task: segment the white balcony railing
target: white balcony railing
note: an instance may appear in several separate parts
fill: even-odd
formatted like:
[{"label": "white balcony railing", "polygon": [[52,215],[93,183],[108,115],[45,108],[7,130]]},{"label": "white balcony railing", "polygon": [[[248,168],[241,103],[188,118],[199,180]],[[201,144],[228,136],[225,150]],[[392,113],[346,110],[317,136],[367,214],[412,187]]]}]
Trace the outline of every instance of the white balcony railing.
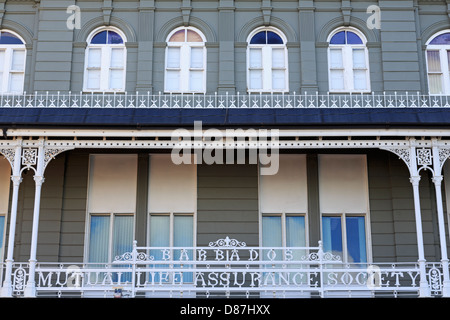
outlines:
[{"label": "white balcony railing", "polygon": [[[111,297],[117,294],[123,297],[210,297],[214,296],[229,297],[326,297],[343,296],[358,297],[418,295],[420,272],[418,263],[399,263],[351,264],[343,263],[338,256],[323,251],[320,242],[318,247],[298,248],[282,248],[248,247],[244,243],[227,238],[212,243],[207,247],[184,248],[176,247],[165,248],[147,247],[137,247],[135,242],[132,251],[119,256],[110,264],[38,263],[36,269],[36,288],[37,296],[76,297]],[[442,267],[440,263],[427,263],[427,278],[431,294],[436,297],[442,295]],[[23,296],[29,273],[27,264],[16,263],[13,270],[12,291],[14,296]]]},{"label": "white balcony railing", "polygon": [[450,96],[440,95],[433,95],[418,93],[397,93],[345,94],[299,94],[295,93],[283,94],[196,94],[132,93],[74,93],[70,92],[40,93],[30,94],[0,94],[0,108],[151,108],[191,108],[195,109],[210,108],[445,108],[450,107]]}]

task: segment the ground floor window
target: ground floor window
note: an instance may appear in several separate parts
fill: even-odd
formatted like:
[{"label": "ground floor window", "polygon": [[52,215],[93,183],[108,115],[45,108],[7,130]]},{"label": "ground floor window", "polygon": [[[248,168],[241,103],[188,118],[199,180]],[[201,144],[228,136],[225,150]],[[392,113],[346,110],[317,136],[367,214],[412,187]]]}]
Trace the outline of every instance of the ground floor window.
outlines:
[{"label": "ground floor window", "polygon": [[131,252],[134,238],[134,216],[131,214],[92,214],[90,221],[89,255],[89,262],[102,263],[112,262],[117,257],[127,252]]},{"label": "ground floor window", "polygon": [[188,283],[193,281],[193,274],[190,272],[181,272],[182,268],[190,267],[182,263],[184,261],[192,261],[194,252],[192,248],[194,245],[194,219],[193,214],[150,214],[150,234],[149,238],[151,247],[158,247],[150,251],[150,255],[157,261],[175,261],[180,263],[173,265],[162,264],[154,266],[157,268],[175,268],[181,271],[176,273],[155,272],[151,281],[165,283],[171,282],[180,283]]},{"label": "ground floor window", "polygon": [[322,230],[324,251],[339,255],[345,262],[358,263],[367,263],[366,238],[365,216],[356,215],[324,215],[322,218]]},{"label": "ground floor window", "polygon": [[305,223],[305,216],[301,215],[287,214],[280,214],[278,215],[263,215],[262,220],[262,243],[264,247],[302,247],[306,246]]}]

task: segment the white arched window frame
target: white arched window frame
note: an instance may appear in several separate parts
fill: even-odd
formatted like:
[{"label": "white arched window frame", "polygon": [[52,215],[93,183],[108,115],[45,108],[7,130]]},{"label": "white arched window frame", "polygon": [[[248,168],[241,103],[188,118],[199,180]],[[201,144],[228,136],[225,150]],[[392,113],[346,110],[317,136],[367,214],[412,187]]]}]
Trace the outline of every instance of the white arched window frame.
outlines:
[{"label": "white arched window frame", "polygon": [[444,30],[432,36],[426,43],[426,57],[427,73],[429,93],[432,94],[450,94],[450,30]]},{"label": "white arched window frame", "polygon": [[[254,30],[249,36],[247,40],[247,84],[248,92],[252,93],[269,92],[267,93],[278,92],[289,92],[288,53],[286,45],[287,40],[284,34],[276,28],[270,27],[261,27]],[[264,42],[264,34],[266,37]]]},{"label": "white arched window frame", "polygon": [[108,27],[100,27],[93,31],[87,39],[87,46],[85,55],[84,84],[83,88],[85,92],[124,92],[126,81],[126,67],[127,55],[125,43],[126,39],[125,34],[116,28]]},{"label": "white arched window frame", "polygon": [[369,56],[367,46],[367,41],[365,37],[359,30],[349,27],[337,29],[331,33],[328,39],[328,63],[329,91],[335,93],[366,93],[370,92],[370,79]]},{"label": "white arched window frame", "polygon": [[12,94],[19,94],[23,92],[24,86],[25,69],[26,61],[26,52],[25,41],[17,34],[9,30],[0,30],[0,93],[5,94],[11,93]]},{"label": "white arched window frame", "polygon": [[205,36],[197,29],[192,27],[181,27],[173,30],[167,38],[167,44],[165,56],[165,92],[170,93],[206,93],[206,74],[207,52],[205,44],[206,40]]}]

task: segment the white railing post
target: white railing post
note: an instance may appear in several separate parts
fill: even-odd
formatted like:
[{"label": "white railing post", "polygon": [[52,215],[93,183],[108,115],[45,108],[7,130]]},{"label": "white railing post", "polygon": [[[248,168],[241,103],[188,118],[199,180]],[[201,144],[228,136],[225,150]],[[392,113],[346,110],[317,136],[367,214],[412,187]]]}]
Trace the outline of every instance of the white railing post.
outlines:
[{"label": "white railing post", "polygon": [[37,169],[34,177],[35,183],[35,191],[34,208],[33,217],[32,234],[30,256],[30,263],[29,276],[25,292],[25,297],[36,297],[35,277],[37,246],[39,219],[40,209],[41,191],[44,180],[43,174],[44,170],[44,140],[41,138],[38,150]]},{"label": "white railing post", "polygon": [[441,255],[441,259],[443,271],[443,284],[442,295],[445,297],[450,297],[450,286],[449,267],[449,263],[447,249],[447,244],[446,237],[444,216],[442,198],[442,188],[441,188],[443,177],[441,173],[442,167],[440,160],[439,153],[439,149],[436,145],[432,147],[433,166],[434,170],[432,179],[435,186],[435,192],[437,209],[438,221]]},{"label": "white railing post", "polygon": [[135,239],[133,242],[132,261],[132,284],[131,282],[132,288],[132,293],[131,291],[132,297],[135,297],[136,293],[136,272],[137,254],[137,242]]},{"label": "white railing post", "polygon": [[[418,250],[418,259],[420,274],[420,278],[419,297],[430,297],[431,293],[429,285],[427,281],[426,272],[426,261],[424,251],[423,233],[422,224],[421,212],[420,199],[419,188],[420,176],[417,167],[417,162],[416,147],[413,145],[411,145],[410,150],[410,172],[411,174],[410,181],[413,187],[414,208],[415,212],[416,231]],[[415,140],[411,140],[413,144]]]},{"label": "white railing post", "polygon": [[321,298],[324,298],[324,283],[323,279],[324,275],[323,262],[323,258],[324,254],[323,249],[323,245],[322,241],[319,241],[318,244],[319,244],[318,255],[319,264],[320,274],[319,279],[320,277],[320,287],[319,291]]},{"label": "white railing post", "polygon": [[15,148],[14,161],[11,178],[13,183],[12,201],[11,206],[10,222],[10,226],[8,242],[8,248],[6,260],[6,265],[5,276],[3,286],[1,292],[1,297],[12,297],[12,279],[13,257],[16,228],[18,201],[19,187],[22,180],[21,175],[21,156],[22,150],[21,143],[21,139],[19,139],[19,145]]}]

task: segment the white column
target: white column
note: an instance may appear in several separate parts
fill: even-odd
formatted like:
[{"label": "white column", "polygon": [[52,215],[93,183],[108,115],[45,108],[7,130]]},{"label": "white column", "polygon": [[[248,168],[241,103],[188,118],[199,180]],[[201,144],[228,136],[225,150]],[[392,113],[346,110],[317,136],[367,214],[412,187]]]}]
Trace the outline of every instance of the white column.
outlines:
[{"label": "white column", "polygon": [[443,291],[442,293],[444,297],[450,297],[450,287],[449,266],[449,262],[448,258],[444,216],[442,197],[442,189],[441,187],[443,178],[441,170],[442,170],[442,166],[440,162],[439,153],[439,148],[435,146],[432,148],[433,154],[433,163],[434,173],[433,180],[435,187],[437,210],[440,242],[441,252],[441,260],[443,271]]},{"label": "white column", "polygon": [[418,250],[418,259],[420,275],[420,282],[419,297],[431,297],[431,292],[427,281],[426,272],[426,263],[424,251],[423,234],[421,212],[420,199],[419,188],[420,176],[417,168],[416,149],[413,145],[410,150],[410,170],[411,176],[410,180],[412,184],[413,188],[413,192],[415,213],[416,227]]},{"label": "white column", "polygon": [[22,180],[21,175],[21,154],[22,150],[21,145],[16,147],[14,161],[13,170],[11,178],[13,182],[13,187],[11,208],[9,233],[7,254],[6,261],[6,265],[5,276],[1,293],[1,297],[12,297],[12,275],[13,259],[15,236],[15,232],[17,216],[18,199],[19,187]]},{"label": "white column", "polygon": [[37,249],[38,231],[39,221],[40,207],[41,193],[42,185],[44,181],[43,173],[44,169],[44,149],[43,140],[41,140],[38,152],[37,169],[34,177],[35,183],[35,191],[34,208],[33,217],[32,236],[31,243],[29,275],[28,281],[24,293],[25,297],[36,297],[35,281],[36,257]]}]

